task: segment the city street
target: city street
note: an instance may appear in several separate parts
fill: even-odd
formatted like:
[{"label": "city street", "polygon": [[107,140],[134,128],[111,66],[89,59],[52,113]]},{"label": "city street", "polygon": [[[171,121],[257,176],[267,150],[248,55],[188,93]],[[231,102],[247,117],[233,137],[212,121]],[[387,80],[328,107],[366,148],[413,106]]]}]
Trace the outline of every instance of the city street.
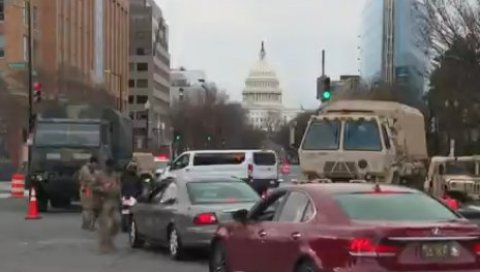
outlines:
[{"label": "city street", "polygon": [[107,255],[99,255],[97,251],[95,234],[80,230],[80,213],[60,211],[42,215],[43,219],[28,221],[24,219],[26,208],[26,200],[0,199],[0,242],[3,248],[0,250],[1,272],[62,272],[66,271],[75,272],[126,272],[136,271],[141,272],[145,271],[188,272],[207,271],[206,258],[193,257],[189,260],[182,262],[171,261],[161,250],[147,249],[133,250],[128,247],[126,234],[118,235],[116,243],[119,250],[115,253]]}]

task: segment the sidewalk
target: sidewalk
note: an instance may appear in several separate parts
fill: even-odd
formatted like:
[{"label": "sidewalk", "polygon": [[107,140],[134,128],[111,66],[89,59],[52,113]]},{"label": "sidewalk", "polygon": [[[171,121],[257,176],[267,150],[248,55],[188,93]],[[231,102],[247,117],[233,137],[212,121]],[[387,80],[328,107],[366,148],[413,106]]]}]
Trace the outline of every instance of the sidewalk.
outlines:
[{"label": "sidewalk", "polygon": [[4,181],[0,181],[0,199],[5,198],[11,197],[10,196],[10,183],[12,182]]},{"label": "sidewalk", "polygon": [[[0,181],[0,199],[10,198],[11,192],[11,182],[9,181]],[[28,191],[25,191],[25,197],[28,196]]]}]

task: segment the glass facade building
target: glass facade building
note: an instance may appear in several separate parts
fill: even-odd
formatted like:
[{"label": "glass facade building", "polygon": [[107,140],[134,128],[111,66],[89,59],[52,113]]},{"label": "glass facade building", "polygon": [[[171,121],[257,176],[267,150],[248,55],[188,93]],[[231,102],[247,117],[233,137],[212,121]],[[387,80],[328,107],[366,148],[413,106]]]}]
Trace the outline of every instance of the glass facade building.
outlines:
[{"label": "glass facade building", "polygon": [[[393,80],[399,85],[404,86],[403,90],[409,92],[408,97],[419,99],[422,97],[425,87],[425,82],[427,74],[428,61],[427,44],[421,35],[421,21],[422,12],[417,0],[369,0],[366,5],[363,11],[361,41],[361,75],[363,80],[370,84],[374,84],[387,81],[389,72],[393,76]],[[389,49],[388,37],[392,38],[391,46]],[[393,55],[390,59],[389,56],[390,51]]]}]

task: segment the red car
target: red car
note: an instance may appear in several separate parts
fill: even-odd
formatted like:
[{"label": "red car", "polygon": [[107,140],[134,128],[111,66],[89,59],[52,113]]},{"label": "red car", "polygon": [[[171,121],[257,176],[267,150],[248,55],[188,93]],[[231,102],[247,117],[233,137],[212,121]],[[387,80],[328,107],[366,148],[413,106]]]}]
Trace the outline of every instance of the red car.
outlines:
[{"label": "red car", "polygon": [[414,189],[392,185],[354,184],[313,184],[295,185],[278,189],[256,204],[250,211],[244,210],[238,211],[234,214],[235,222],[219,227],[212,241],[209,264],[211,272],[361,272],[412,271],[448,271],[453,272],[480,271],[480,228],[449,208],[440,201]]}]

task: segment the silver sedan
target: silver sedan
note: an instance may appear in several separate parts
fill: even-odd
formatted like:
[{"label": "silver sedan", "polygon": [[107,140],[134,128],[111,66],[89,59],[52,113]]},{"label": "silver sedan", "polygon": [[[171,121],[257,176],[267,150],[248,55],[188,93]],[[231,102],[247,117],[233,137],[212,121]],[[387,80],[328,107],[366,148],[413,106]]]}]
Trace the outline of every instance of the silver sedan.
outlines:
[{"label": "silver sedan", "polygon": [[133,218],[129,234],[130,247],[136,248],[142,246],[145,242],[164,246],[168,246],[171,257],[178,260],[183,257],[188,249],[199,248],[208,249],[212,238],[219,224],[233,221],[232,215],[236,211],[242,209],[250,209],[259,198],[258,194],[247,184],[243,181],[231,178],[211,177],[213,178],[203,177],[203,178],[183,180],[173,179],[168,179],[158,183],[151,193],[139,199],[137,204],[132,209]]}]

